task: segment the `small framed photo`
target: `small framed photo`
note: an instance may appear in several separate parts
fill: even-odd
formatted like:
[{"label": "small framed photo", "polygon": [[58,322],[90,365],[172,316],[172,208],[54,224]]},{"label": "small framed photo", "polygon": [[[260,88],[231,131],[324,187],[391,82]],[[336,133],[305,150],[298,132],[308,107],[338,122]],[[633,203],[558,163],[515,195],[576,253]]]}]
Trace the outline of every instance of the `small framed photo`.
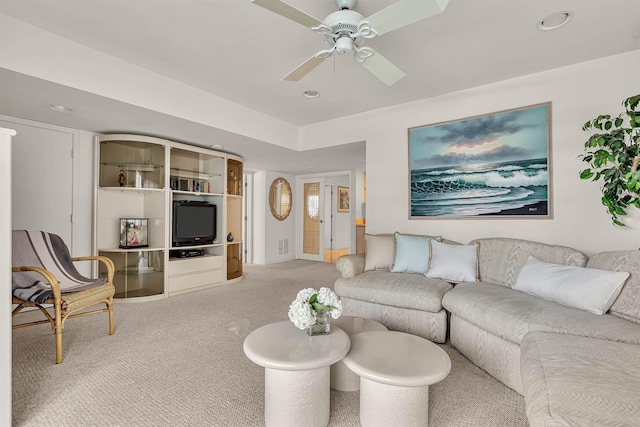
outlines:
[{"label": "small framed photo", "polygon": [[148,247],[148,218],[120,218],[120,248],[125,249]]},{"label": "small framed photo", "polygon": [[350,189],[347,187],[338,186],[338,203],[337,212],[349,212],[350,208]]}]

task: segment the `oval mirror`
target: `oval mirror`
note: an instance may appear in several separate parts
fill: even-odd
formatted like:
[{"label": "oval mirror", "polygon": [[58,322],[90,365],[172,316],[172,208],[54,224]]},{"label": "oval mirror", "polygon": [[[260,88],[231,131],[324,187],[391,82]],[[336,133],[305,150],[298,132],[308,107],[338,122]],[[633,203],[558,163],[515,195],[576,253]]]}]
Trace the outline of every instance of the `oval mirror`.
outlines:
[{"label": "oval mirror", "polygon": [[292,191],[289,183],[285,178],[279,177],[272,182],[269,195],[269,204],[272,215],[278,220],[283,221],[288,217],[291,211],[292,203]]}]

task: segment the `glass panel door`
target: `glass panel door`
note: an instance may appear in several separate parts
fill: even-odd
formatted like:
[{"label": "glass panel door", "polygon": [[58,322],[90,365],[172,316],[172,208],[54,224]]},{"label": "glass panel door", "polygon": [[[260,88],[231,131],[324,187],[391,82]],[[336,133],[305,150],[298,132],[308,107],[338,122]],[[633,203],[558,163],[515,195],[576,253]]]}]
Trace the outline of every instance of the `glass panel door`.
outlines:
[{"label": "glass panel door", "polygon": [[303,208],[302,253],[301,258],[305,259],[323,261],[324,243],[324,225],[323,216],[324,212],[323,208],[324,186],[324,179],[303,180],[303,200],[302,204]]}]

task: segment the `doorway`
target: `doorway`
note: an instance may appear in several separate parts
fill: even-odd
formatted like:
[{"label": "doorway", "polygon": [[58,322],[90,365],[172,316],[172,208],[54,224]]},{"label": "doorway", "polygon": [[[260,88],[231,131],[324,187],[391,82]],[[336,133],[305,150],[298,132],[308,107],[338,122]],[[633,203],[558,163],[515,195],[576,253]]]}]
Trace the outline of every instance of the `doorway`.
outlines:
[{"label": "doorway", "polygon": [[304,179],[300,181],[302,188],[303,199],[301,204],[302,210],[302,241],[300,258],[309,260],[320,261],[324,261],[324,191],[325,189],[324,178],[314,178],[312,179]]}]

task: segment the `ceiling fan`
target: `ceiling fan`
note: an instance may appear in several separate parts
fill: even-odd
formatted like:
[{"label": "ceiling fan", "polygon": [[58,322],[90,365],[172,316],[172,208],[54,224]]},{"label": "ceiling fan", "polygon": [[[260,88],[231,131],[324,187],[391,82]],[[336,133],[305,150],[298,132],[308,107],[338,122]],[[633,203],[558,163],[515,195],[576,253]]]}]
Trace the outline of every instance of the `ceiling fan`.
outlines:
[{"label": "ceiling fan", "polygon": [[443,12],[450,0],[400,0],[366,18],[354,10],[357,0],[334,0],[339,10],[330,14],[322,21],[280,0],[252,0],[253,3],[294,21],[321,35],[330,48],[318,52],[281,79],[288,81],[298,81],[335,53],[342,54],[353,54],[356,61],[387,85],[391,86],[404,77],[405,73],[372,48],[363,45],[366,40],[386,33]]}]

